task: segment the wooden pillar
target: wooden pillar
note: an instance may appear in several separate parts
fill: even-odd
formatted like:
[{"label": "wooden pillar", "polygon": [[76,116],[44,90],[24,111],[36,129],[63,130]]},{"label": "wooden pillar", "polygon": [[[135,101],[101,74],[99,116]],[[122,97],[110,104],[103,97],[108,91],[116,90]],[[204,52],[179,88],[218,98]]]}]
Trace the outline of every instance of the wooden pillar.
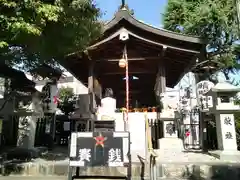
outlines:
[{"label": "wooden pillar", "polygon": [[166,90],[166,77],[165,66],[163,62],[161,62],[159,66],[158,73],[158,75],[160,83],[160,87],[161,93],[165,92]]},{"label": "wooden pillar", "polygon": [[96,76],[94,76],[93,82],[94,80],[93,87],[94,92],[99,99],[102,99],[102,86]]},{"label": "wooden pillar", "polygon": [[[96,107],[95,102],[94,84],[94,61],[90,59],[89,60],[89,65],[88,69],[89,67],[88,83],[88,92],[90,99],[89,109],[90,111],[91,117],[90,121],[89,120],[88,123],[88,130],[92,131],[94,130],[95,114],[94,116],[95,112],[94,111]],[[91,120],[91,126],[89,126],[89,124]]]},{"label": "wooden pillar", "polygon": [[94,88],[94,72],[93,74],[94,70],[94,64],[93,60],[89,60],[89,67],[87,68],[89,68],[88,83],[88,92],[91,93],[93,92]]},{"label": "wooden pillar", "polygon": [[165,46],[162,50],[162,51],[159,61],[158,66],[158,70],[156,78],[155,88],[154,88],[156,96],[159,98],[161,93],[165,92],[166,90],[166,76],[165,65],[163,61],[163,58],[165,54],[167,48]]}]

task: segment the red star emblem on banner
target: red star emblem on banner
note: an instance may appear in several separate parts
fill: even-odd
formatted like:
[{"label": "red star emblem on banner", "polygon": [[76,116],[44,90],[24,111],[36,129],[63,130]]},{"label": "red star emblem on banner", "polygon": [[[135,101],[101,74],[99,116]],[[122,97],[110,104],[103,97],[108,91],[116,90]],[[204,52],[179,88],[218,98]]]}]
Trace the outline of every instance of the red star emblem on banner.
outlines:
[{"label": "red star emblem on banner", "polygon": [[96,140],[95,146],[101,145],[100,146],[104,147],[104,141],[108,140],[107,139],[107,138],[102,136],[101,133],[96,137],[93,138]]}]

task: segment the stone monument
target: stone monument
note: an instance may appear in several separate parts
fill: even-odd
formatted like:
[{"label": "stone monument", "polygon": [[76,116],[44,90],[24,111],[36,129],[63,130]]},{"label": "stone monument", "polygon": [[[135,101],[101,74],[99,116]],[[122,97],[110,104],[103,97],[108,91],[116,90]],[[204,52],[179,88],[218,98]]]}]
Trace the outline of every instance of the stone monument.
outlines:
[{"label": "stone monument", "polygon": [[233,113],[240,110],[240,106],[234,104],[234,97],[240,90],[240,88],[233,85],[227,82],[219,82],[208,92],[206,94],[212,97],[212,106],[208,108],[210,113],[214,114],[216,121],[218,148],[219,150],[212,153],[215,155],[219,158],[223,160],[236,160],[236,161],[240,160],[240,154],[238,150],[237,152],[236,132],[235,127],[234,115]]},{"label": "stone monument", "polygon": [[19,117],[18,134],[17,146],[30,149],[30,148],[34,148],[35,140],[36,129],[37,123],[38,118],[42,118],[44,115],[40,98],[40,94],[37,92],[36,92],[32,94],[32,101],[30,105],[22,106],[19,107],[19,113],[23,111],[24,112],[20,114],[21,116]]},{"label": "stone monument", "polygon": [[168,100],[167,94],[163,93],[161,95],[161,100],[163,104],[163,109],[160,117],[163,121],[163,135],[164,137],[158,140],[158,146],[160,151],[162,152],[171,151],[175,152],[179,152],[183,151],[183,143],[181,139],[179,138],[178,137],[178,133],[176,123],[176,116],[177,107],[174,107]]}]

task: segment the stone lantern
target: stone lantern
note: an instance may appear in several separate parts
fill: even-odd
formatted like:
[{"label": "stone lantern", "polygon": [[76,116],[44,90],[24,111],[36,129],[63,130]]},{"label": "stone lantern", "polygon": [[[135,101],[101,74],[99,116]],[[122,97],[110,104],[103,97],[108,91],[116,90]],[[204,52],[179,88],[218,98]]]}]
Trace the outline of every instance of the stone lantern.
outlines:
[{"label": "stone lantern", "polygon": [[216,121],[217,134],[218,146],[219,151],[214,152],[215,155],[221,159],[228,160],[236,160],[240,159],[240,154],[237,150],[236,134],[234,116],[234,112],[238,111],[240,110],[240,106],[234,104],[234,97],[239,91],[240,93],[240,88],[233,85],[227,82],[221,82],[217,84],[208,92],[205,94],[212,97],[212,106],[208,108],[210,114],[214,114]]}]

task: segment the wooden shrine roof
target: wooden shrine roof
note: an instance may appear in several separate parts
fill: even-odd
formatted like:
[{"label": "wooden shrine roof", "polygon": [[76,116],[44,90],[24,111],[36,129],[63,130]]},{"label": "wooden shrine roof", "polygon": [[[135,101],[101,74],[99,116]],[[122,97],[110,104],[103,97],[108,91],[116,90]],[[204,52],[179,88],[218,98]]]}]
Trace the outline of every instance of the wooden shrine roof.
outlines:
[{"label": "wooden shrine roof", "polygon": [[49,79],[54,78],[59,79],[61,77],[62,73],[60,69],[61,68],[56,67],[52,67],[44,63],[45,64],[43,64],[40,66],[31,70],[30,69],[30,73],[34,73],[41,76],[43,78],[51,78]]},{"label": "wooden shrine roof", "polygon": [[166,85],[169,87],[174,87],[186,72],[196,63],[196,59],[199,58],[202,53],[204,57],[205,49],[205,42],[200,39],[200,38],[187,36],[153,27],[135,19],[126,9],[120,9],[115,15],[113,19],[104,26],[103,35],[88,47],[85,52],[73,54],[63,64],[68,70],[80,80],[86,83],[88,75],[88,65],[91,60],[95,62],[95,67],[94,71],[99,79],[103,87],[114,87],[120,91],[119,86],[124,89],[124,79],[125,69],[118,66],[118,61],[122,58],[123,50],[125,43],[118,38],[123,31],[129,34],[129,38],[126,42],[127,50],[127,54],[129,62],[129,73],[130,77],[135,76],[139,78],[130,85],[131,91],[137,91],[139,88],[143,90],[144,88],[152,90],[154,89],[159,62],[165,67],[166,77]]},{"label": "wooden shrine roof", "polygon": [[15,90],[21,91],[24,92],[34,92],[36,91],[35,87],[35,83],[27,78],[24,72],[18,70],[10,67],[7,65],[3,63],[0,63],[0,67],[1,71],[0,73],[0,77],[8,78],[11,79],[11,87]]}]

